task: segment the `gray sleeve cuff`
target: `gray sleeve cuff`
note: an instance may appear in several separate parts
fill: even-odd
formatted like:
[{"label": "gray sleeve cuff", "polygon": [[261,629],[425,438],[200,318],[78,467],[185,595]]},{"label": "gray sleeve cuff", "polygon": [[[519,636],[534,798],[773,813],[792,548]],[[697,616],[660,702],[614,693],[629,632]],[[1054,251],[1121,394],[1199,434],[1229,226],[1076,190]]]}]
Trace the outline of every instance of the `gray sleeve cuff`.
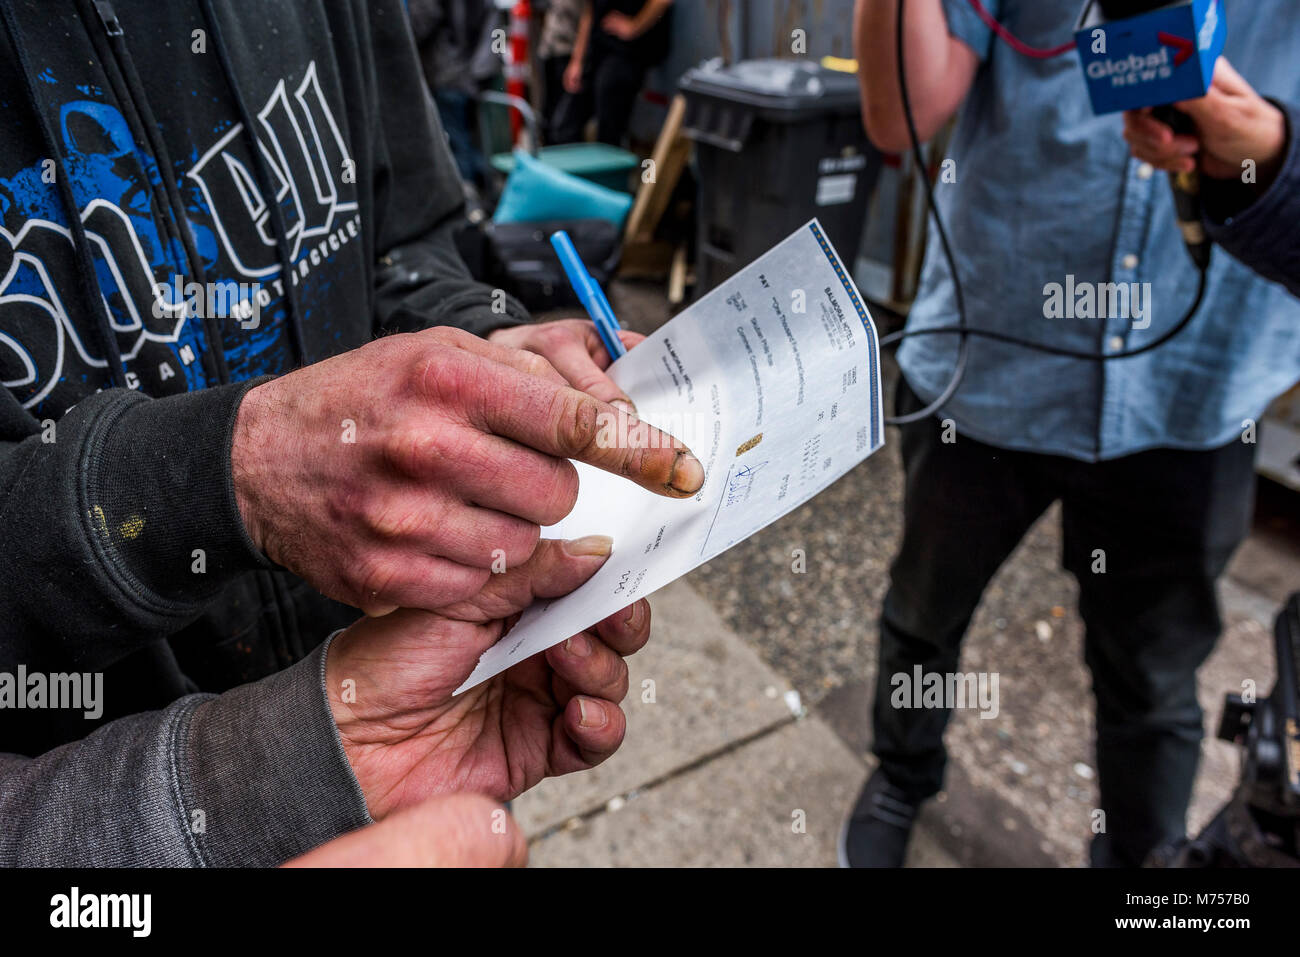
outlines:
[{"label": "gray sleeve cuff", "polygon": [[204,866],[276,866],[342,834],[371,823],[365,799],[344,752],[325,694],[325,660],[333,635],[305,659],[280,673],[199,703],[175,726],[173,778],[184,819],[190,822],[191,849]]}]

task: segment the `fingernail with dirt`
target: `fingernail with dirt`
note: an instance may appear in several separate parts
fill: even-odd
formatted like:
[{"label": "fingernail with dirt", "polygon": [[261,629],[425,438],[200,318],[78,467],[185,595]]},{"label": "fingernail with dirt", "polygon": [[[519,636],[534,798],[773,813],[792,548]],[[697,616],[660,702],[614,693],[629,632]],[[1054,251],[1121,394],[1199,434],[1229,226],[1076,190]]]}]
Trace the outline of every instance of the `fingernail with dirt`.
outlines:
[{"label": "fingernail with dirt", "polygon": [[683,494],[693,494],[701,488],[704,481],[705,475],[702,465],[694,455],[688,452],[678,451],[669,484],[672,489]]}]

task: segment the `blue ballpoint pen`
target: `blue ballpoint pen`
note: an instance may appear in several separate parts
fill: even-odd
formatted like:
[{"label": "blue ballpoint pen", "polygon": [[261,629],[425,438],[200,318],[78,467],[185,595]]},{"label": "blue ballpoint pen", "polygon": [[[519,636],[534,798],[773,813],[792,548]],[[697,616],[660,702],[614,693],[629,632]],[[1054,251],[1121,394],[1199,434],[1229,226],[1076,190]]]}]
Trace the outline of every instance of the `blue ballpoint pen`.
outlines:
[{"label": "blue ballpoint pen", "polygon": [[620,327],[611,307],[599,285],[588,272],[570,238],[565,230],[557,230],[549,239],[557,254],[572,287],[588,313],[611,359],[616,360],[627,352],[618,334]]}]

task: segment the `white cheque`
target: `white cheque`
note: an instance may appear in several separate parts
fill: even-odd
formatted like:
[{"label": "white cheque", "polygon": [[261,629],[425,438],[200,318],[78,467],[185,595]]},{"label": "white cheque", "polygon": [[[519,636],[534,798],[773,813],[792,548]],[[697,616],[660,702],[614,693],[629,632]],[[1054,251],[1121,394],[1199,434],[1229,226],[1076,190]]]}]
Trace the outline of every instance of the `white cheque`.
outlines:
[{"label": "white cheque", "polygon": [[562,641],[662,587],[767,526],[829,486],[883,445],[878,333],[849,274],[815,219],[699,300],[610,367],[610,376],[635,401],[640,417],[685,442],[704,464],[707,480],[698,494],[684,501],[664,498],[595,468],[577,463],[581,487],[574,510],[561,522],[542,531],[545,538],[570,539],[596,534],[613,537],[613,552],[603,567],[585,584],[565,597],[533,604],[509,633],[484,653],[461,692]]}]

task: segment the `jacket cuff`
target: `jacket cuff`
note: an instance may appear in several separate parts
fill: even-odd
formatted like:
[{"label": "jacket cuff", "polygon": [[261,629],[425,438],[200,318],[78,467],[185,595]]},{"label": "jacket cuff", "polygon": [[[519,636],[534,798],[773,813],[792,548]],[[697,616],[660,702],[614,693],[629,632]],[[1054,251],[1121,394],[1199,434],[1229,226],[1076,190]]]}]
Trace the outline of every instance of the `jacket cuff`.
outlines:
[{"label": "jacket cuff", "polygon": [[532,323],[536,321],[525,306],[518,299],[503,291],[482,288],[451,297],[445,308],[456,315],[454,324],[482,338],[497,330]]},{"label": "jacket cuff", "polygon": [[88,523],[88,537],[110,577],[136,603],[161,616],[182,616],[194,611],[236,575],[253,569],[274,567],[250,540],[238,509],[231,468],[231,445],[238,409],[246,392],[265,378],[155,400],[131,392],[103,412],[86,439],[79,458],[84,521]]},{"label": "jacket cuff", "polygon": [[1226,184],[1212,180],[1204,180],[1207,231],[1212,239],[1227,248],[1273,242],[1289,234],[1292,227],[1289,215],[1283,223],[1278,213],[1297,206],[1297,190],[1300,186],[1300,111],[1283,103],[1269,100],[1282,111],[1287,125],[1287,144],[1281,164],[1273,180],[1260,195],[1234,179]]},{"label": "jacket cuff", "polygon": [[[495,330],[534,322],[526,307],[513,295],[470,277],[452,240],[444,236],[442,246],[410,245],[392,249],[385,255],[376,278],[380,301],[378,332],[416,332],[439,326],[455,326],[483,338]],[[456,263],[448,263],[448,257],[455,257]]]},{"label": "jacket cuff", "polygon": [[436,313],[420,309],[418,303],[404,304],[393,312],[392,326],[403,331],[414,331],[437,326],[454,326],[482,338],[497,330],[530,323],[534,321],[524,306],[513,297],[503,292],[495,305],[491,290],[485,289],[459,293],[442,301]]},{"label": "jacket cuff", "polygon": [[203,866],[276,866],[345,833],[371,823],[364,796],[343,750],[326,696],[325,660],[333,635],[306,658],[280,673],[199,702],[176,726],[173,751],[174,774],[183,820],[193,840],[193,849]]}]

